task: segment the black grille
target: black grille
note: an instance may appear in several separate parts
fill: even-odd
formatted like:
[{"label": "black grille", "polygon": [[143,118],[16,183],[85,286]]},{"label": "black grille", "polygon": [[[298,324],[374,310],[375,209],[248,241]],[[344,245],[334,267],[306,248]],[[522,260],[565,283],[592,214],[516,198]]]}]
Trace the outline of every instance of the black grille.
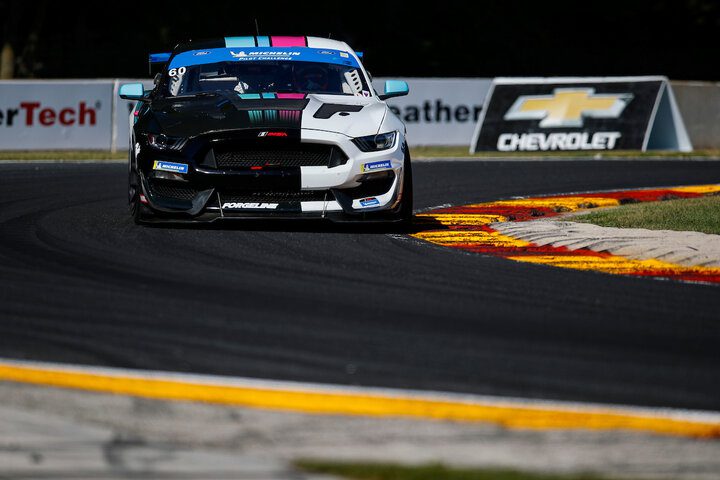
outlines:
[{"label": "black grille", "polygon": [[158,196],[172,198],[182,200],[192,200],[199,192],[199,191],[189,186],[180,184],[176,182],[172,182],[152,180],[150,182],[150,188],[153,194]]},{"label": "black grille", "polygon": [[226,150],[215,150],[215,157],[218,168],[237,168],[274,165],[284,167],[319,166],[329,166],[331,158],[335,155],[337,165],[346,162],[337,162],[337,157],[341,156],[347,162],[347,157],[339,150],[332,146],[320,145],[302,145],[295,148],[271,149],[248,149]]},{"label": "black grille", "polygon": [[220,192],[221,202],[248,203],[274,203],[295,202],[322,201],[326,200],[331,201],[335,199],[331,191],[317,190],[315,191],[285,192]]}]

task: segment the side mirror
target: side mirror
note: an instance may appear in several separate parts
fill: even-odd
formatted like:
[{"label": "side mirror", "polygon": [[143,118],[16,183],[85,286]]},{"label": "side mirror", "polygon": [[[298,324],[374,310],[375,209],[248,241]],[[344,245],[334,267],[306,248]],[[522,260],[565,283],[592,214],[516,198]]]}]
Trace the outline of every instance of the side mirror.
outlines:
[{"label": "side mirror", "polygon": [[386,80],[384,88],[384,94],[378,96],[382,100],[384,100],[395,97],[404,96],[409,93],[409,89],[408,85],[405,81],[395,80]]},{"label": "side mirror", "polygon": [[119,91],[119,97],[123,99],[130,100],[141,101],[145,99],[144,94],[144,88],[142,83],[133,83],[129,84],[125,84],[120,86]]}]

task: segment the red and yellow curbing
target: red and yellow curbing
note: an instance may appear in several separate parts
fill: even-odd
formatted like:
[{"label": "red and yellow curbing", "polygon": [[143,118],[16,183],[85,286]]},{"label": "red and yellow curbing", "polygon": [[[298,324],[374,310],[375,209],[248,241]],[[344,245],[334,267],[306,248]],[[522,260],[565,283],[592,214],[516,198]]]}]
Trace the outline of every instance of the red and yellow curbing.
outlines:
[{"label": "red and yellow curbing", "polygon": [[720,185],[701,185],[658,189],[627,190],[575,195],[563,195],[506,200],[437,209],[417,215],[419,222],[441,226],[441,228],[425,230],[412,235],[416,238],[440,245],[463,250],[503,257],[516,261],[582,270],[590,270],[623,275],[640,276],[709,283],[720,283],[720,268],[684,266],[652,259],[646,260],[635,260],[612,254],[585,249],[571,250],[564,247],[541,246],[502,234],[492,228],[493,222],[526,221],[541,217],[552,217],[562,213],[616,206],[631,202],[650,202],[673,198],[693,198],[720,192]]}]

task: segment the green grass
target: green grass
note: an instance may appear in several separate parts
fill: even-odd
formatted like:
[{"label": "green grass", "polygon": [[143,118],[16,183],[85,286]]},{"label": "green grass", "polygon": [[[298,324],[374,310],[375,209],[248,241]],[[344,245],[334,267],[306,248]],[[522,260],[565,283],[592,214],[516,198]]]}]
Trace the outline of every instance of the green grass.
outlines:
[{"label": "green grass", "polygon": [[709,196],[697,198],[669,200],[660,202],[629,204],[616,208],[600,210],[584,215],[573,217],[573,221],[596,224],[601,226],[629,228],[643,228],[657,230],[693,231],[715,234],[720,234],[720,196]]},{"label": "green grass", "polygon": [[114,160],[127,159],[128,154],[125,150],[114,153],[104,150],[44,150],[40,151],[0,151],[0,160],[28,160],[26,161],[39,160],[67,161],[86,160]]},{"label": "green grass", "polygon": [[610,480],[606,477],[601,477],[589,474],[562,475],[531,473],[502,469],[462,469],[446,467],[440,464],[432,464],[416,466],[405,466],[394,464],[370,463],[346,463],[303,460],[296,462],[296,466],[305,472],[334,475],[354,480]]},{"label": "green grass", "polygon": [[[657,151],[653,152],[622,151],[604,152],[486,152],[470,155],[467,147],[438,146],[432,147],[411,147],[412,158],[432,158],[455,157],[484,159],[485,158],[531,158],[539,157],[556,158],[626,158],[666,158],[671,159],[694,158],[720,158],[720,150],[706,150],[689,153]],[[127,152],[123,150],[115,153],[101,150],[55,150],[33,151],[6,151],[0,150],[0,160],[20,160],[31,161],[35,160],[52,161],[107,160],[122,160],[127,158]]]},{"label": "green grass", "polygon": [[466,158],[481,158],[503,157],[519,158],[528,157],[593,158],[666,158],[674,159],[691,158],[720,158],[720,150],[698,150],[690,153],[684,152],[658,151],[645,152],[633,151],[610,151],[606,152],[586,151],[522,152],[482,152],[470,155],[468,147],[440,146],[417,146],[410,149],[413,158],[461,157]]}]

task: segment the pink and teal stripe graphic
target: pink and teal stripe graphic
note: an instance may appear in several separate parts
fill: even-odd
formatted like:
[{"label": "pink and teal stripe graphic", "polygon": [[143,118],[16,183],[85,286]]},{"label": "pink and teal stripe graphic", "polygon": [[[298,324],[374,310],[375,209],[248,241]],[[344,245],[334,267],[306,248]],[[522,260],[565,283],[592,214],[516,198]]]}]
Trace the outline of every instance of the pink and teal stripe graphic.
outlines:
[{"label": "pink and teal stripe graphic", "polygon": [[270,47],[307,47],[307,37],[303,36],[238,36],[236,37],[225,37],[225,48]]}]

